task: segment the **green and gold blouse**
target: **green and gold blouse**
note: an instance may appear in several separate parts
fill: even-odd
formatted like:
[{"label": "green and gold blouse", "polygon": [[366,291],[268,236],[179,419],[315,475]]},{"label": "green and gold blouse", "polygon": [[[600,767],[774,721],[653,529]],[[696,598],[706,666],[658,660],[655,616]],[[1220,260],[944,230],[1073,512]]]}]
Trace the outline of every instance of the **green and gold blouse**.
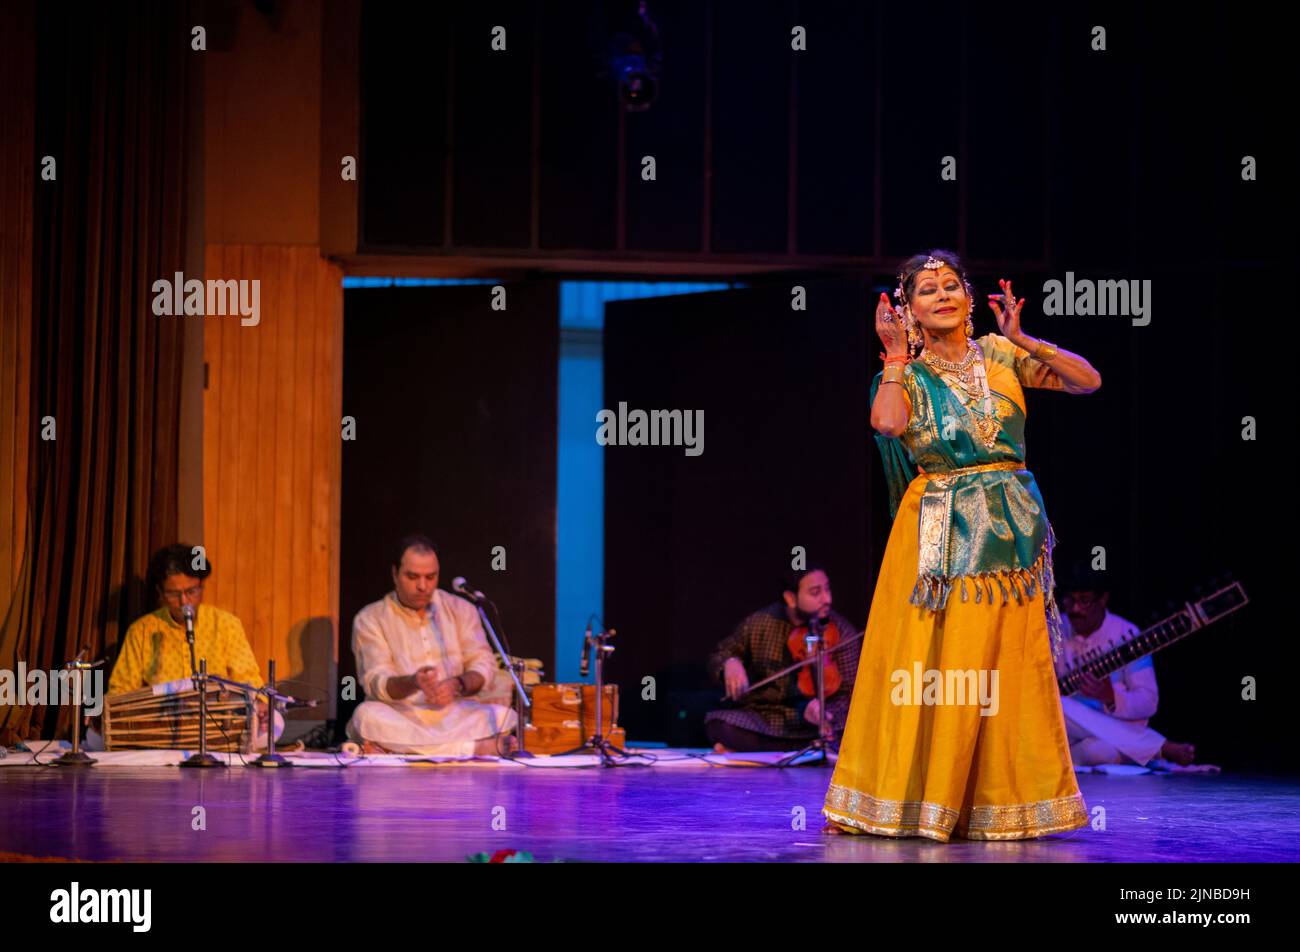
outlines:
[{"label": "green and gold blouse", "polygon": [[[910,412],[907,427],[899,437],[874,436],[882,456],[893,518],[911,481],[928,476],[920,503],[918,572],[910,603],[942,610],[956,585],[964,602],[969,599],[968,583],[978,603],[986,596],[991,605],[997,586],[1004,604],[1013,596],[1020,602],[1042,590],[1054,650],[1059,650],[1061,623],[1054,597],[1051,552],[1056,540],[1033,474],[1025,466],[1025,401],[1022,386],[1062,390],[1064,385],[1057,373],[1003,336],[989,333],[977,340],[983,356],[997,427],[992,446],[982,440],[975,422],[984,407],[920,359],[906,364],[902,380]],[[883,374],[877,373],[870,390],[873,403]]]}]

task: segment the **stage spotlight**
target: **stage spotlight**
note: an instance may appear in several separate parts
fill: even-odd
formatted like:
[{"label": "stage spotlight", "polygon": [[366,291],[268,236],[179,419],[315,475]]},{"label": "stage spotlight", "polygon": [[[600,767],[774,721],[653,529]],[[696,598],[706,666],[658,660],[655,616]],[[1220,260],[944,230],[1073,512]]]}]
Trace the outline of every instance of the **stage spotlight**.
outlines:
[{"label": "stage spotlight", "polygon": [[628,111],[646,111],[657,99],[662,58],[658,28],[650,16],[646,0],[637,0],[634,10],[632,4],[625,2],[612,4],[607,8],[611,32],[607,45],[607,71],[616,83],[620,101]]}]

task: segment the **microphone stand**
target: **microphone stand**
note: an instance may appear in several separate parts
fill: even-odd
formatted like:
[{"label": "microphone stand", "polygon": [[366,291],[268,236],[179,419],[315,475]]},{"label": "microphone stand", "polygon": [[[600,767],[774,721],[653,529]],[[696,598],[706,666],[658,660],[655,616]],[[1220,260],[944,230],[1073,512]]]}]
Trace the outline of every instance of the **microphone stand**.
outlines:
[{"label": "microphone stand", "polygon": [[814,659],[814,674],[817,686],[817,698],[819,706],[818,736],[800,750],[791,754],[777,762],[776,766],[783,768],[791,765],[807,753],[814,752],[817,756],[808,761],[809,765],[829,766],[828,748],[831,736],[827,719],[825,692],[824,666],[825,656],[823,632],[824,622],[814,617],[809,619],[809,629],[805,637],[808,655]]},{"label": "microphone stand", "polygon": [[218,758],[207,752],[207,687],[208,678],[206,658],[200,659],[196,668],[195,659],[195,612],[191,606],[185,604],[182,608],[191,663],[192,680],[199,692],[199,750],[180,763],[179,767],[190,768],[207,768],[228,766]]},{"label": "microphone stand", "polygon": [[[505,759],[528,758],[535,756],[526,750],[526,712],[531,706],[520,676],[524,669],[522,660],[517,666],[503,647],[482,606],[482,600],[478,597],[471,595],[467,598],[475,606],[481,622],[493,645],[503,661],[514,685],[515,691],[514,708],[516,716],[515,732],[518,749]],[[457,593],[464,595],[468,593]]]},{"label": "microphone stand", "polygon": [[[207,662],[204,658],[199,660],[199,668],[192,678],[199,691],[199,715],[200,719],[199,742],[199,750],[178,765],[183,768],[202,768],[223,767],[227,765],[218,758],[207,751],[207,685],[209,678],[207,671]],[[193,643],[191,639],[191,652],[193,652]]]},{"label": "microphone stand", "polygon": [[579,747],[562,753],[557,756],[594,752],[599,756],[601,767],[617,766],[620,758],[625,759],[630,755],[607,740],[603,722],[604,681],[603,670],[606,659],[615,649],[606,642],[617,634],[616,629],[610,628],[593,635],[589,628],[584,639],[584,662],[588,652],[594,649],[596,678],[595,688],[596,694],[595,733]]},{"label": "microphone stand", "polygon": [[[267,751],[245,766],[257,768],[270,768],[293,767],[292,762],[275,751],[275,724],[276,702],[280,696],[276,690],[276,663],[273,658],[268,661],[267,720]],[[251,699],[249,703],[255,705],[256,701]]]},{"label": "microphone stand", "polygon": [[81,660],[87,650],[83,648],[76,657],[64,666],[73,673],[74,689],[71,740],[71,749],[52,761],[50,765],[79,767],[95,765],[98,761],[80,750],[79,743],[80,739],[82,686],[83,672],[103,664],[103,660],[89,665]]}]

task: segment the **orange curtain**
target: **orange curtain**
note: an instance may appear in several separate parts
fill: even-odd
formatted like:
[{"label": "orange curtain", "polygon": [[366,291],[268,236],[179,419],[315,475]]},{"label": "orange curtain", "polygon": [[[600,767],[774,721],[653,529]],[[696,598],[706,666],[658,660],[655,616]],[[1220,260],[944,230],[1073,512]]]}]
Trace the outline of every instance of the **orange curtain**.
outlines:
[{"label": "orange curtain", "polygon": [[[181,376],[182,318],[153,316],[151,283],[183,270],[185,226],[185,161],[187,81],[190,51],[187,4],[162,1],[134,4],[128,17],[115,5],[39,3],[35,13],[35,114],[32,149],[37,165],[25,184],[34,196],[30,351],[26,430],[27,526],[17,576],[0,634],[0,668],[56,669],[84,647],[92,659],[112,652],[129,622],[148,606],[142,578],[151,550],[174,539],[177,526],[177,449]],[[70,711],[24,706],[0,707],[0,744],[68,729]],[[45,155],[55,161],[53,180],[41,178]]]}]

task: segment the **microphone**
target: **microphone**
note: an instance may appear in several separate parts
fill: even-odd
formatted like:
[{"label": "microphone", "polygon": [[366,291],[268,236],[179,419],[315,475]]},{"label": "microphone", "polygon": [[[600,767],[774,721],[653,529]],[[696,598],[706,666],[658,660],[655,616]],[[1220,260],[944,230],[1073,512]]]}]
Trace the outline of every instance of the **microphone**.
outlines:
[{"label": "microphone", "polygon": [[192,605],[184,604],[182,610],[191,665],[191,674],[198,677],[199,671],[195,657],[194,609]]},{"label": "microphone", "polygon": [[279,704],[280,708],[284,710],[303,708],[314,708],[319,706],[324,702],[319,699],[309,699],[305,700],[282,692],[265,684],[260,688],[253,689],[250,685],[249,690]]},{"label": "microphone", "polygon": [[580,677],[587,678],[589,667],[589,648],[591,641],[592,629],[590,617],[586,629],[584,641],[581,649],[580,664]]},{"label": "microphone", "polygon": [[476,604],[481,604],[486,601],[486,596],[480,591],[468,589],[466,579],[462,576],[458,576],[453,579],[452,586],[454,592],[459,595]]}]

